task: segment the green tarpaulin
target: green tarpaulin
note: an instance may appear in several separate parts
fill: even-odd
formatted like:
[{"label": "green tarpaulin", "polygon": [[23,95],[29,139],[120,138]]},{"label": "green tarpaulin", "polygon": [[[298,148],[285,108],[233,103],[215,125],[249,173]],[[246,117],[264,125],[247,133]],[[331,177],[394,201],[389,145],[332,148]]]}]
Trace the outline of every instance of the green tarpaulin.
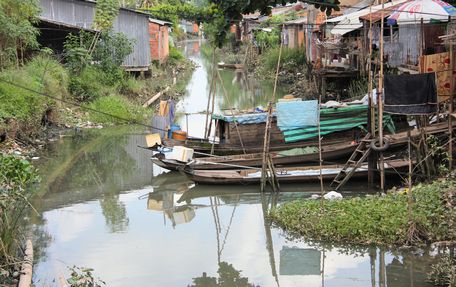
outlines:
[{"label": "green tarpaulin", "polygon": [[[321,109],[320,114],[320,125],[321,135],[325,135],[334,132],[348,130],[354,128],[359,128],[365,130],[367,125],[367,121],[368,105],[357,105],[347,107],[339,108]],[[285,142],[294,142],[303,140],[313,138],[318,136],[318,127],[312,127],[307,127],[286,131],[284,132]],[[395,128],[394,123],[390,115],[384,113],[383,120],[384,127],[388,129],[391,133],[395,133]]]}]

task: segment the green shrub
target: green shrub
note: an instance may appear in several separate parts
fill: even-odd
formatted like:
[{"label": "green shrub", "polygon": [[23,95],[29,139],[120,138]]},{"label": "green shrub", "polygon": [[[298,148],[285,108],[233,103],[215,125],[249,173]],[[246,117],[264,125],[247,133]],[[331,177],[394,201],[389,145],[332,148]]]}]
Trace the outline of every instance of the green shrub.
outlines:
[{"label": "green shrub", "polygon": [[[84,106],[107,114],[102,114],[90,110],[89,119],[94,122],[99,123],[125,124],[129,122],[144,122],[147,117],[150,116],[151,111],[141,107],[132,104],[127,100],[120,96],[113,95],[109,96],[101,97],[89,104]],[[109,116],[111,115],[115,117]]]},{"label": "green shrub", "polygon": [[345,199],[337,201],[325,201],[322,209],[321,201],[309,200],[303,200],[285,204],[272,211],[270,215],[275,223],[286,230],[312,240],[355,243],[360,244],[394,244],[401,245],[407,243],[424,243],[443,240],[452,240],[456,239],[454,222],[456,218],[456,212],[448,200],[452,200],[450,195],[456,188],[456,180],[442,181],[427,185],[419,185],[413,188],[414,200],[412,215],[413,225],[409,224],[407,196],[395,194],[362,198]]},{"label": "green shrub", "polygon": [[29,75],[37,77],[42,82],[43,88],[43,92],[47,93],[54,97],[63,98],[69,95],[67,89],[69,81],[69,75],[67,70],[57,61],[53,59],[48,56],[42,55],[33,58],[25,67]]},{"label": "green shrub", "polygon": [[140,94],[145,85],[145,81],[143,81],[139,80],[132,76],[128,76],[121,82],[120,87],[120,92],[128,96],[134,94]]},{"label": "green shrub", "polygon": [[[281,63],[281,70],[290,70],[298,68],[306,64],[306,55],[304,49],[300,48],[295,48],[291,49],[287,48],[282,48]],[[262,62],[266,70],[271,71],[275,71],[277,64],[280,51],[280,47],[270,49],[262,54]]]},{"label": "green shrub", "polygon": [[432,283],[436,286],[450,286],[448,287],[456,286],[456,259],[451,257],[450,255],[445,255],[438,259],[440,260],[437,263],[431,266],[431,270],[428,274],[428,281]]},{"label": "green shrub", "polygon": [[182,53],[175,47],[170,45],[169,50],[169,58],[172,60],[178,61],[184,59],[184,57]]},{"label": "green shrub", "polygon": [[273,28],[271,32],[260,30],[256,32],[255,33],[255,39],[258,45],[259,46],[263,49],[269,48],[276,47],[280,44],[280,32],[277,28]]},{"label": "green shrub", "polygon": [[104,91],[102,83],[101,75],[100,71],[96,68],[92,66],[87,66],[81,71],[79,75],[73,75],[70,80],[69,87],[70,92],[77,100],[82,101],[92,101],[102,96]]}]

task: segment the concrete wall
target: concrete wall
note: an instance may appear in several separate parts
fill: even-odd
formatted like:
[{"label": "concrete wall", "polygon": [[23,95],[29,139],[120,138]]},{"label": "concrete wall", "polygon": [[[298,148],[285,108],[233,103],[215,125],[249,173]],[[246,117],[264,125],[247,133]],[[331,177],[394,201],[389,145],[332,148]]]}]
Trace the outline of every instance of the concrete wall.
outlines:
[{"label": "concrete wall", "polygon": [[[134,50],[125,60],[123,65],[126,69],[135,70],[143,70],[147,69],[151,62],[150,53],[148,28],[149,18],[147,15],[124,9],[121,9],[118,16],[115,20],[113,27],[115,32],[122,32],[130,39],[134,41]],[[41,13],[40,16],[42,19],[84,28],[91,28],[94,19],[96,3],[80,0],[40,0]]]}]

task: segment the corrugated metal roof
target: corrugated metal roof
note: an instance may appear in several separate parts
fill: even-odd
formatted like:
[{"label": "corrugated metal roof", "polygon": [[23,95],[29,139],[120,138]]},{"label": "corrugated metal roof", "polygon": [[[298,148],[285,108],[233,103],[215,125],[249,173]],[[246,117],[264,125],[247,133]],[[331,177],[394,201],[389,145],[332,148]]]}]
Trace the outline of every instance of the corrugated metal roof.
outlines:
[{"label": "corrugated metal roof", "polygon": [[172,24],[171,22],[159,20],[160,19],[149,18],[149,21],[153,23],[155,23],[162,26],[167,25],[167,26],[171,26]]},{"label": "corrugated metal roof", "polygon": [[288,24],[303,24],[307,23],[307,17],[302,17],[297,19],[284,22],[283,24],[287,25]]},{"label": "corrugated metal roof", "polygon": [[[119,13],[114,22],[113,29],[116,32],[120,32],[130,39],[134,41],[133,48],[133,52],[127,56],[122,65],[128,69],[136,68],[147,69],[151,62],[150,48],[148,28],[149,24],[149,16],[150,15],[129,9],[120,9]],[[41,20],[57,23],[68,26],[76,27],[87,30],[92,29],[93,20],[95,14],[96,2],[89,0],[39,0],[41,11],[40,16]]]}]

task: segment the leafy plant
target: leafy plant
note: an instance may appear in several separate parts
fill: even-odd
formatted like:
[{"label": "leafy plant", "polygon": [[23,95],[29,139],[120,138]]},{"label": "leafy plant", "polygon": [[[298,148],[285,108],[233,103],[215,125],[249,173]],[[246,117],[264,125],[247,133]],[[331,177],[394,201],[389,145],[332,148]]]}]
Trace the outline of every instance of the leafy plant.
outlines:
[{"label": "leafy plant", "polygon": [[431,266],[431,271],[427,274],[428,278],[428,281],[432,283],[436,286],[450,286],[448,287],[456,286],[456,259],[451,257],[450,255],[443,255],[437,263]]},{"label": "leafy plant", "polygon": [[7,277],[20,261],[16,260],[18,253],[18,249],[20,245],[19,236],[21,232],[20,225],[23,215],[24,210],[29,204],[28,200],[33,192],[25,187],[30,184],[40,180],[35,168],[28,161],[9,155],[0,154],[0,281],[7,281]]},{"label": "leafy plant", "polygon": [[99,287],[106,286],[106,283],[100,279],[94,277],[93,272],[94,270],[91,268],[87,268],[74,266],[69,268],[71,272],[71,277],[67,279],[67,283],[68,283],[70,287]]},{"label": "leafy plant", "polygon": [[273,28],[271,32],[264,31],[262,30],[258,30],[255,34],[255,38],[257,45],[263,49],[277,47],[280,43],[280,32],[277,28]]},{"label": "leafy plant", "polygon": [[348,94],[349,98],[353,99],[357,99],[361,98],[368,93],[368,78],[366,77],[358,77],[360,78],[353,79],[350,83],[348,89]]},{"label": "leafy plant", "polygon": [[21,63],[23,64],[26,51],[29,49],[34,49],[38,48],[38,43],[36,37],[39,33],[37,28],[33,25],[38,21],[39,8],[37,0],[2,0],[0,3],[0,69],[7,67],[13,64],[17,66]]},{"label": "leafy plant", "polygon": [[453,230],[456,217],[456,211],[454,211],[454,200],[451,195],[456,187],[456,180],[447,180],[425,185],[419,185],[413,188],[414,202],[413,206],[412,219],[414,227],[413,234],[410,234],[410,224],[407,209],[407,197],[403,195],[391,194],[384,196],[374,196],[363,198],[355,198],[325,202],[322,210],[320,201],[308,200],[303,200],[285,204],[272,211],[270,216],[277,225],[290,232],[310,239],[319,241],[348,242],[360,244],[389,244],[400,245],[408,243],[424,243],[436,241],[456,239],[456,235]]},{"label": "leafy plant", "polygon": [[119,8],[119,0],[98,0],[97,2],[94,20],[93,23],[93,28],[101,31],[105,31],[111,29],[113,24],[114,20],[118,14]]}]

